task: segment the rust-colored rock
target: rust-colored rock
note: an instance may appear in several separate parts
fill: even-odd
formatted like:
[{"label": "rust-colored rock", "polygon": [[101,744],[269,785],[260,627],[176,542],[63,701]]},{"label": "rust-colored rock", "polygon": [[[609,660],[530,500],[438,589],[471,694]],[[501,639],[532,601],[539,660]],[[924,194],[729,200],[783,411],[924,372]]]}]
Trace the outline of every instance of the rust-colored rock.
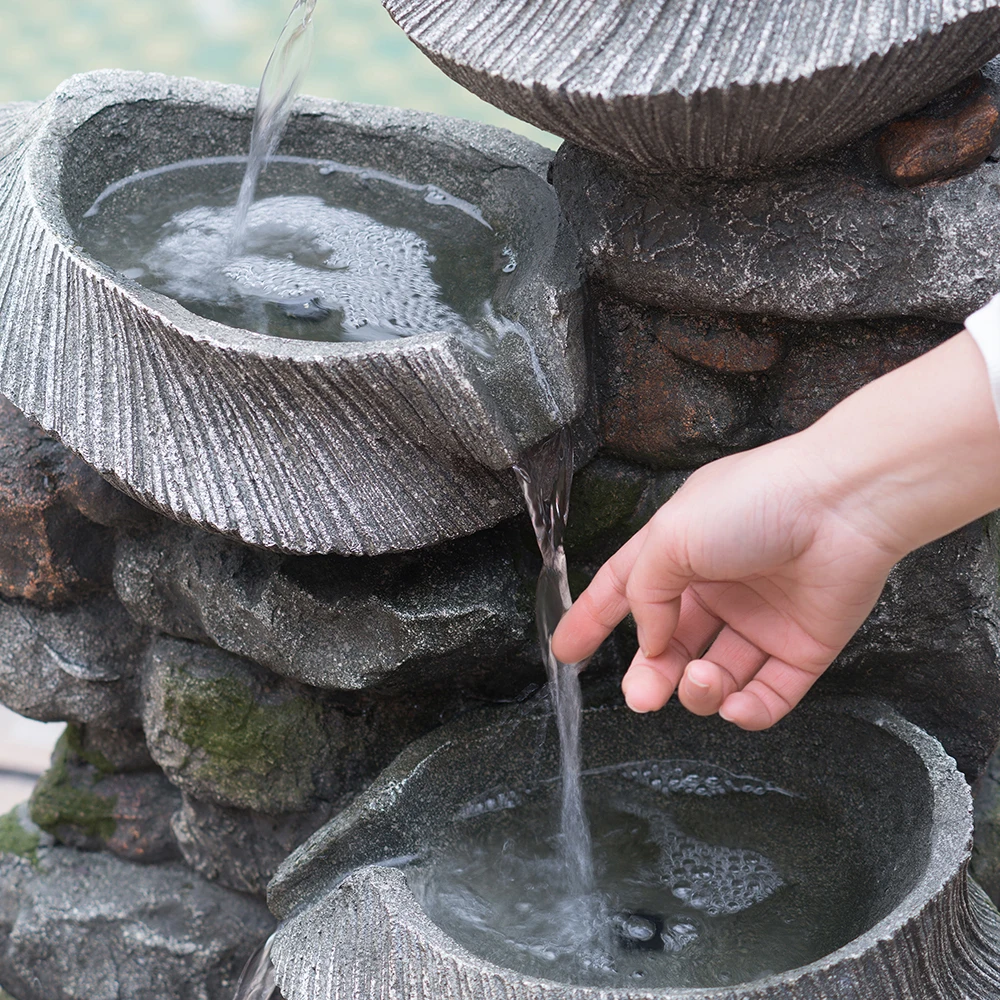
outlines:
[{"label": "rust-colored rock", "polygon": [[877,322],[856,322],[816,325],[810,335],[798,337],[783,364],[769,375],[769,417],[773,436],[777,437],[804,429],[847,396],[871,381],[924,353],[960,330],[957,325],[921,320],[885,320]]},{"label": "rust-colored rock", "polygon": [[651,312],[650,329],[658,343],[666,347],[677,356],[716,371],[735,373],[749,373],[766,371],[780,361],[784,354],[785,336],[781,322],[769,318],[712,316],[678,316],[664,313],[657,316]]},{"label": "rust-colored rock", "polygon": [[975,169],[991,155],[1000,143],[1000,88],[980,72],[915,114],[895,120],[884,127],[876,142],[876,153],[881,170],[890,181],[901,187],[911,187],[960,175]]},{"label": "rust-colored rock", "polygon": [[25,599],[40,604],[57,605],[109,586],[112,534],[109,525],[146,516],[147,512],[106,483],[99,475],[52,436],[45,433],[5,399],[0,396],[0,596]]},{"label": "rust-colored rock", "polygon": [[[755,422],[757,400],[762,388],[761,376],[753,374],[733,375],[716,372],[678,357],[660,334],[665,322],[662,313],[606,297],[597,304],[594,364],[602,443],[609,453],[659,468],[689,468],[762,442],[762,431]],[[698,328],[691,324],[684,333],[693,354],[698,347],[702,357],[711,357],[718,365],[725,357],[725,349],[710,347],[708,337],[698,338]],[[678,336],[673,343],[683,343],[683,336]]]}]

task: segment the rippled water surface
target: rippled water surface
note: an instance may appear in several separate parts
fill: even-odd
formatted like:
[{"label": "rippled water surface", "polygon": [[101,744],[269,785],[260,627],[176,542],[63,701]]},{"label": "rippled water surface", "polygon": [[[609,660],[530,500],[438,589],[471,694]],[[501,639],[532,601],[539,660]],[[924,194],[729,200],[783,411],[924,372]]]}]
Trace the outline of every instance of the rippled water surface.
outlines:
[{"label": "rippled water surface", "polygon": [[594,848],[595,891],[586,901],[565,893],[558,832],[557,781],[531,789],[496,791],[467,806],[437,849],[408,871],[411,884],[433,921],[471,951],[501,966],[553,980],[583,985],[667,987],[713,987],[754,980],[817,960],[861,932],[858,916],[868,877],[862,862],[850,859],[828,819],[805,800],[750,777],[733,775],[707,764],[659,760],[584,775],[584,789]]},{"label": "rippled water surface", "polygon": [[231,245],[236,199],[247,161],[243,156],[176,164],[124,179],[105,190],[76,229],[79,240],[88,251],[129,278],[166,295],[206,318],[273,336],[311,340],[374,340],[441,331],[461,333],[475,340],[474,327],[488,325],[489,301],[498,279],[516,265],[512,254],[473,206],[435,186],[411,184],[390,176],[330,162],[291,157],[273,159],[259,181],[258,198],[250,207],[246,235],[236,250]]}]

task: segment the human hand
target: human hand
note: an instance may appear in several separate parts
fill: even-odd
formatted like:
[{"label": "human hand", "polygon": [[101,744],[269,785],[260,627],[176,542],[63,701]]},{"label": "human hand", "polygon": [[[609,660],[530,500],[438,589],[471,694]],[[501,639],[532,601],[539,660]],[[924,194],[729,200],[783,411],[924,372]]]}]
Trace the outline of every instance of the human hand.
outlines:
[{"label": "human hand", "polygon": [[805,431],[757,449],[720,460],[695,471],[677,494],[603,568],[560,623],[553,640],[553,652],[563,662],[577,662],[592,654],[619,621],[631,610],[638,628],[640,648],[622,683],[627,703],[638,712],[660,709],[676,689],[682,704],[699,715],[718,713],[745,729],[766,729],[792,709],[838,654],[871,610],[894,563],[908,552],[1000,505],[1000,432],[982,357],[966,333],[858,391]]}]

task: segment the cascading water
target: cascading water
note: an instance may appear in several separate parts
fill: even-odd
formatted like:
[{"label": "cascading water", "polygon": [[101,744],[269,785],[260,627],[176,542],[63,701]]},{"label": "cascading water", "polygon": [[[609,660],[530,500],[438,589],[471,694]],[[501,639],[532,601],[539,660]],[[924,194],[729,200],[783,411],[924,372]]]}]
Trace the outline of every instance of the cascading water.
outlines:
[{"label": "cascading water", "polygon": [[572,436],[566,428],[527,452],[514,468],[520,480],[543,561],[536,592],[536,619],[540,646],[548,677],[550,695],[559,733],[561,762],[561,845],[568,893],[583,899],[593,893],[594,879],[591,840],[582,796],[580,731],[582,716],[582,702],[579,675],[586,663],[562,664],[552,655],[551,642],[556,626],[571,603],[563,538],[567,522],[573,470]]},{"label": "cascading water", "polygon": [[235,256],[242,250],[246,239],[248,219],[260,175],[268,159],[275,151],[286,127],[295,98],[300,92],[302,80],[311,58],[314,37],[313,16],[317,0],[297,0],[270,57],[261,80],[255,112],[247,168],[241,185],[229,242],[230,255]]},{"label": "cascading water", "polygon": [[273,934],[255,951],[245,966],[237,983],[234,1000],[270,1000],[276,993],[275,971],[271,961],[271,951],[274,939]]}]

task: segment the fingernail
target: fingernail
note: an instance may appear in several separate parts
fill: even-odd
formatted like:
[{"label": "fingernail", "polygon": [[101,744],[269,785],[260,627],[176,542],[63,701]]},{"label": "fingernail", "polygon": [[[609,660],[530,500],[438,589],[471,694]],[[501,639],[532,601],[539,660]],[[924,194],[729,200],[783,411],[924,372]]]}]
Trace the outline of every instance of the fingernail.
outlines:
[{"label": "fingernail", "polygon": [[719,708],[718,712],[719,716],[728,722],[732,723],[735,721],[731,713],[732,712],[727,711],[725,703]]},{"label": "fingernail", "polygon": [[644,633],[642,627],[637,625],[637,635],[640,651],[644,657],[648,657],[646,646],[644,639]]},{"label": "fingernail", "polygon": [[707,691],[711,687],[710,682],[703,679],[698,679],[697,673],[689,670],[686,675],[688,683],[695,688],[702,691]]}]

